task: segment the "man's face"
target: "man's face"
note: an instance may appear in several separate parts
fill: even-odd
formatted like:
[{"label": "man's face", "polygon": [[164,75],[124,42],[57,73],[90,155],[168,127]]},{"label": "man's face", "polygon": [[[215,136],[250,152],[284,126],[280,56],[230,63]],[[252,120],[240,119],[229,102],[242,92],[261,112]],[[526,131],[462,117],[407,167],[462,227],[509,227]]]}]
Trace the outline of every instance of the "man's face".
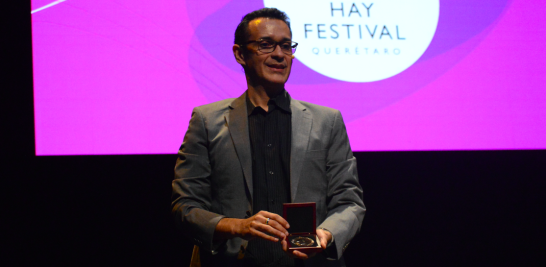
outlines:
[{"label": "man's face", "polygon": [[[258,43],[253,42],[246,45],[246,51],[243,55],[243,60],[246,67],[246,75],[256,82],[263,85],[284,85],[290,75],[292,60],[292,56],[282,52],[280,46],[276,46],[274,51],[270,53],[265,53],[258,50]],[[268,39],[276,42],[291,41],[291,35],[290,30],[286,23],[281,20],[266,18],[258,18],[250,21],[248,30],[249,36],[247,41],[254,41],[262,39]]]}]

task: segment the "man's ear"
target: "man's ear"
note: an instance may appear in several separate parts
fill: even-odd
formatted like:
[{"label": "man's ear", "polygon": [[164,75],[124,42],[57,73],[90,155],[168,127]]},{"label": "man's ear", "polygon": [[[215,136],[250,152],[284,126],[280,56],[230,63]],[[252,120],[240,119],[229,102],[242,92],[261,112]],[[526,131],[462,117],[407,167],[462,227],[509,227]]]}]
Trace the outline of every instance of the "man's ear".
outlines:
[{"label": "man's ear", "polygon": [[232,48],[233,52],[234,55],[237,62],[243,66],[247,65],[244,59],[244,55],[242,52],[242,48],[240,45],[236,44],[234,44]]}]

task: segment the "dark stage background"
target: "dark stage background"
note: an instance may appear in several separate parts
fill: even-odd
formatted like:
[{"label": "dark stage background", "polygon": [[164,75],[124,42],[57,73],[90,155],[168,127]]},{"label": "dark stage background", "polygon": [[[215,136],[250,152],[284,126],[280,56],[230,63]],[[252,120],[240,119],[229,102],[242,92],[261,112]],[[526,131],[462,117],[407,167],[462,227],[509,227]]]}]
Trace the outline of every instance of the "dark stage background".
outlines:
[{"label": "dark stage background", "polygon": [[[17,266],[188,266],[192,246],[187,240],[177,235],[170,217],[170,187],[176,155],[90,156],[34,157],[33,136],[32,69],[29,5],[18,3],[7,7],[12,19],[4,24],[6,49],[1,53],[8,71],[3,73],[2,99],[4,123],[4,158],[2,172],[3,226],[2,239],[8,249],[2,252]],[[536,151],[447,151],[425,152],[376,152],[356,153],[360,178],[368,211],[361,232],[353,241],[345,254],[349,266],[546,266],[546,178],[546,150]]]},{"label": "dark stage background", "polygon": [[[347,263],[353,266],[543,266],[546,262],[544,198],[544,151],[462,151],[447,152],[357,153],[360,180],[365,192],[364,197],[368,210],[361,232],[353,241],[346,253]],[[18,211],[25,221],[20,221],[28,247],[24,246],[23,259],[29,263],[48,263],[60,266],[188,266],[192,246],[188,240],[176,235],[170,215],[170,184],[176,155],[148,155],[135,156],[34,157],[15,179],[25,179],[27,190],[18,199],[27,203],[25,209]]]}]

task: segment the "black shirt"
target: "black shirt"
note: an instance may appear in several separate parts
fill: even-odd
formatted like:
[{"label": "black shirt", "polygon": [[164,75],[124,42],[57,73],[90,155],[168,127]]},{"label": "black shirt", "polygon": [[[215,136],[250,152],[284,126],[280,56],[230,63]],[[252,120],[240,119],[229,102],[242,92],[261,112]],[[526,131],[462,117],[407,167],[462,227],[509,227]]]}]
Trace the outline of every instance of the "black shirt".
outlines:
[{"label": "black shirt", "polygon": [[[270,99],[268,103],[268,113],[260,107],[255,107],[247,97],[247,109],[252,157],[253,195],[253,213],[255,214],[262,210],[268,211],[282,216],[283,203],[290,203],[290,162],[291,140],[291,121],[290,98],[285,90],[275,97]],[[276,243],[257,238],[250,241],[245,256],[246,265],[269,266],[294,266],[294,261],[283,252],[280,241]]]}]

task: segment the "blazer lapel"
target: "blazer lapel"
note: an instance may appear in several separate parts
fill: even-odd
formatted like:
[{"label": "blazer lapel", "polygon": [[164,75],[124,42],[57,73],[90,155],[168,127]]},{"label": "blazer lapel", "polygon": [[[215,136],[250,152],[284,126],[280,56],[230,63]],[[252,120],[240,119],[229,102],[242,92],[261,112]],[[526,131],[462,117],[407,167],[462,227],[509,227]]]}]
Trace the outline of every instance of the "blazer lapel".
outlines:
[{"label": "blazer lapel", "polygon": [[304,159],[307,150],[311,127],[312,125],[312,116],[298,100],[291,99],[290,105],[292,113],[292,136],[291,145],[290,168],[291,201],[294,202],[296,195]]},{"label": "blazer lapel", "polygon": [[246,91],[243,95],[236,99],[231,103],[230,108],[225,117],[232,140],[234,144],[239,161],[243,170],[244,177],[246,181],[246,184],[250,194],[250,203],[252,203],[253,195],[252,161],[251,156],[251,151],[248,126],[246,99]]}]

